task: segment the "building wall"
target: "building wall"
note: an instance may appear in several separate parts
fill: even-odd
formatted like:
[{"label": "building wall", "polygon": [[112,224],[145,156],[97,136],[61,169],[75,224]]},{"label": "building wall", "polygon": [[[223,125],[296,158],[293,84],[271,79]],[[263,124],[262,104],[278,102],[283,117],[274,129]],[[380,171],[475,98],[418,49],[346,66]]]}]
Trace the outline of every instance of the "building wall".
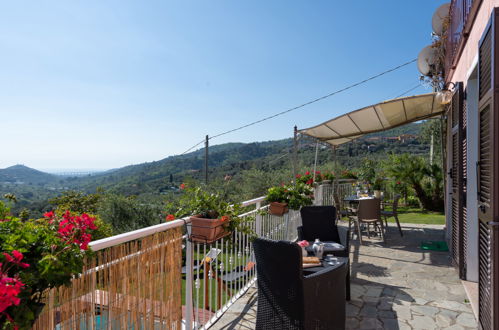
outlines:
[{"label": "building wall", "polygon": [[[479,43],[490,19],[492,11],[495,7],[499,7],[499,0],[483,0],[476,17],[466,44],[453,74],[446,80],[452,82],[463,82],[467,95],[465,100],[467,107],[467,141],[468,145],[467,150],[467,194],[466,198],[467,216],[467,240],[466,263],[467,267],[466,274],[466,280],[476,282],[478,281],[478,224],[476,163],[478,155],[478,90],[477,73],[478,51]],[[448,240],[451,232],[451,194],[451,183],[448,179],[446,211],[447,230]],[[450,146],[452,141],[448,140],[446,145]],[[453,165],[448,162],[448,168]]]},{"label": "building wall", "polygon": [[490,16],[494,7],[499,7],[499,0],[482,0],[481,6],[478,12],[473,26],[464,49],[454,72],[447,80],[453,82],[462,81],[465,85],[465,89],[470,70],[473,68],[475,59],[478,53],[478,45],[484,31],[490,18]]}]

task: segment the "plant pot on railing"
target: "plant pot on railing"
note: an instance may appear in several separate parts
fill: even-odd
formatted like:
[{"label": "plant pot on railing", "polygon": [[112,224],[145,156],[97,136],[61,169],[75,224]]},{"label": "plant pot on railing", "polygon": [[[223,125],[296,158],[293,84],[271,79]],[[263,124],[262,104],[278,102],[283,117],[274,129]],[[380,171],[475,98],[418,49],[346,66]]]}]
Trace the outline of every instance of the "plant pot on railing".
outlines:
[{"label": "plant pot on railing", "polygon": [[190,217],[190,223],[191,229],[190,240],[193,242],[210,244],[222,238],[231,234],[227,227],[228,227],[228,221],[230,220],[216,219],[203,218],[199,215]]},{"label": "plant pot on railing", "polygon": [[286,203],[275,202],[271,202],[269,206],[269,213],[273,215],[279,216],[283,216],[284,214],[289,212],[288,204]]}]

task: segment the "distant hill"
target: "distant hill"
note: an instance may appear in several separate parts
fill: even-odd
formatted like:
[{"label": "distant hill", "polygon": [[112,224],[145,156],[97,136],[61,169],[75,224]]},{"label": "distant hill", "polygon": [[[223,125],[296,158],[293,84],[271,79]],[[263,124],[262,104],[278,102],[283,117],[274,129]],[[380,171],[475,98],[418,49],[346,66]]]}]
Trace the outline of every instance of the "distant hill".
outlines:
[{"label": "distant hill", "polygon": [[4,169],[0,169],[0,183],[27,184],[46,184],[55,182],[58,178],[54,175],[39,171],[28,167],[23,165],[15,165]]},{"label": "distant hill", "polygon": [[[58,176],[39,171],[22,165],[18,165],[0,170],[0,197],[7,193],[13,193],[20,198],[16,206],[17,210],[24,207],[39,213],[49,208],[47,200],[67,190],[76,190],[91,193],[101,188],[107,191],[129,196],[133,195],[138,196],[145,200],[160,199],[162,195],[175,194],[178,186],[188,178],[199,182],[204,179],[204,148],[182,155],[170,156],[161,160],[128,166],[82,177],[73,176],[69,177]],[[273,178],[286,180],[292,177],[293,142],[291,138],[273,141],[246,143],[231,143],[209,146],[209,177],[211,181],[223,182],[226,175],[230,176],[235,182],[248,170],[256,169],[272,175],[262,186],[270,185]],[[331,169],[335,158],[340,168],[357,169],[366,157],[375,160],[386,160],[388,153],[409,153],[427,157],[429,153],[429,144],[418,138],[423,124],[415,123],[387,131],[371,134],[339,147],[334,158],[331,147],[322,146],[318,151],[318,166],[326,166]],[[312,170],[315,156],[316,141],[303,135],[299,140],[298,165],[299,171]],[[417,138],[396,139],[399,135],[410,135]]]}]

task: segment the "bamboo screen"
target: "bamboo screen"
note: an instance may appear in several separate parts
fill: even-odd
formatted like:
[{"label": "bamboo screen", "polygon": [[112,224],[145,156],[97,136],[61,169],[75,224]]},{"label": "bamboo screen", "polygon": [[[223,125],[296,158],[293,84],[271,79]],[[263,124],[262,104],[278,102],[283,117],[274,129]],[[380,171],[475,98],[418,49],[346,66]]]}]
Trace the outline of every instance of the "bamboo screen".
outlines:
[{"label": "bamboo screen", "polygon": [[81,276],[73,280],[71,285],[52,289],[47,294],[45,308],[32,329],[34,330],[63,329],[181,329],[182,314],[181,277],[182,249],[181,251],[182,237],[181,228],[175,228],[95,252],[95,256],[86,262]]}]

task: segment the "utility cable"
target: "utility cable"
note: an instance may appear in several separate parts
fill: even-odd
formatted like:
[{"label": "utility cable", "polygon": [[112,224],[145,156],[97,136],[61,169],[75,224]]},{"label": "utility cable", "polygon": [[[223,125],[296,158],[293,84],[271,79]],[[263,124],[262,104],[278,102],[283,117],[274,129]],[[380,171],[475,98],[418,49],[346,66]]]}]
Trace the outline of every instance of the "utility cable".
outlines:
[{"label": "utility cable", "polygon": [[395,97],[396,98],[397,98],[401,97],[414,90],[422,86],[419,84],[415,86],[401,94]]},{"label": "utility cable", "polygon": [[[335,95],[353,88],[363,84],[399,69],[417,61],[417,58],[412,60],[404,63],[382,72],[358,82],[337,90],[325,95],[299,105],[269,116],[263,118],[227,131],[217,134],[213,136],[209,136],[209,140],[231,133],[260,123],[277,117],[299,109],[320,101]],[[184,155],[196,147],[204,142],[206,140],[203,140],[193,146],[179,155]]]},{"label": "utility cable", "polygon": [[285,114],[304,107],[309,105],[320,101],[347,90],[365,83],[389,73],[397,70],[401,68],[417,61],[417,58],[407,62],[380,73],[358,82],[348,86],[325,95],[302,104],[291,108],[281,112],[275,114],[247,124],[224,132],[218,134],[213,136],[209,137],[209,139],[213,139],[251,126]]}]

